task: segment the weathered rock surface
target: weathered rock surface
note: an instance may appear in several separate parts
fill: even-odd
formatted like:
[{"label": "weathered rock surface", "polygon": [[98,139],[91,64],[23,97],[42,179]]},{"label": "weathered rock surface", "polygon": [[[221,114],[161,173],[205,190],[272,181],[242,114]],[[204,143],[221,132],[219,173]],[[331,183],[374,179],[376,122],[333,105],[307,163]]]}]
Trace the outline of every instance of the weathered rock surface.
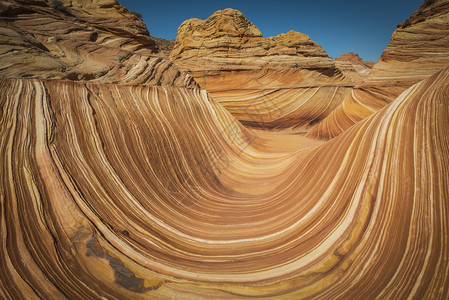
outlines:
[{"label": "weathered rock surface", "polygon": [[[135,84],[126,76],[116,85],[109,81],[117,75],[88,80],[49,80],[50,66],[43,71],[32,63],[5,65],[0,74],[0,250],[0,299],[233,299],[238,298],[315,299],[447,299],[449,295],[448,227],[449,171],[449,67],[408,88],[396,99],[330,141],[309,140],[295,134],[247,129],[221,105],[191,81],[172,80],[153,63],[146,72],[161,74],[161,82],[134,75]],[[14,27],[17,33],[6,45],[35,45],[45,54],[61,44],[51,39],[40,49],[41,36],[50,36],[60,29],[44,25],[67,17],[49,10],[46,2],[34,1],[24,5],[9,6],[11,25],[2,18],[1,31]],[[298,107],[294,113],[323,111],[315,106],[317,94],[326,91],[330,103],[336,94],[346,92],[341,86],[316,87],[279,89],[261,96],[261,89],[246,89],[247,102],[257,96],[263,103]],[[94,48],[103,54],[108,41],[114,46],[109,55],[117,55],[117,47],[136,47],[133,34],[125,39],[109,18],[99,19],[102,9],[92,9],[92,17],[97,27],[106,28],[105,39]],[[70,61],[83,61],[92,54],[90,45],[77,41],[78,48],[70,52]],[[34,40],[18,29],[33,25]],[[251,112],[254,118],[265,116],[255,110]],[[108,56],[108,63],[114,65],[117,58]],[[272,121],[291,117],[270,116]],[[291,104],[292,96],[304,101]],[[276,111],[271,107],[262,107],[261,111]],[[292,116],[292,121],[310,116]],[[24,78],[29,72],[35,79]],[[142,58],[148,49],[141,48]],[[10,78],[16,72],[22,76]]]},{"label": "weathered rock surface", "polygon": [[0,2],[0,76],[4,78],[36,78],[65,79],[109,83],[123,83],[186,86],[193,87],[197,86],[190,76],[181,73],[172,63],[165,59],[149,35],[145,26],[140,20],[114,1],[63,1],[63,6],[55,6],[53,1],[16,1],[8,0]]},{"label": "weathered rock surface", "polygon": [[86,299],[200,298],[269,297],[299,299],[312,297],[338,299],[396,298],[445,299],[449,296],[447,274],[449,270],[447,237],[449,213],[445,208],[449,197],[448,179],[449,149],[447,142],[449,123],[448,97],[449,68],[412,87],[391,104],[334,139],[318,147],[290,152],[278,144],[278,150],[271,150],[262,143],[251,143],[251,135],[217,103],[198,90],[185,88],[88,84],[70,82],[0,79],[2,116],[0,151],[4,168],[0,174],[2,201],[0,241],[0,290],[3,298]]},{"label": "weathered rock surface", "polygon": [[[314,81],[322,79],[324,83],[339,81],[329,77],[335,77],[340,79],[341,73],[335,66],[334,62],[317,43],[313,42],[307,35],[293,31],[270,38],[264,38],[258,28],[244,17],[241,12],[233,9],[227,9],[218,11],[205,20],[193,19],[185,21],[179,28],[177,38],[171,56],[180,69],[188,71],[202,87],[210,91],[228,89],[232,89],[240,78],[244,79],[239,86],[240,88],[253,87],[258,77],[267,76],[271,78],[259,84],[269,88],[278,88],[287,85],[295,86],[313,83],[309,78],[302,78],[302,71],[307,70],[309,75],[312,70],[315,74]],[[280,81],[274,80],[275,76]]]},{"label": "weathered rock surface", "polygon": [[390,43],[373,69],[370,76],[370,81],[390,86],[389,82],[394,81],[395,84],[406,88],[415,83],[431,75],[440,70],[449,64],[449,0],[426,0],[416,12],[407,20],[398,26],[397,30],[393,34]]},{"label": "weathered rock surface", "polygon": [[[231,9],[216,12],[205,21],[196,19],[186,21],[179,27],[177,39],[171,57],[180,68],[192,75],[201,86],[206,89],[239,120],[251,126],[265,128],[292,128],[302,130],[310,130],[308,136],[313,138],[330,139],[340,134],[358,122],[392,101],[408,87],[448,65],[446,52],[449,48],[447,38],[448,0],[439,0],[431,4],[427,2],[406,22],[399,26],[384,54],[371,72],[371,64],[363,62],[356,54],[350,53],[341,57],[334,61],[326,55],[322,48],[303,34],[292,32],[277,37],[264,39],[258,29],[239,12]],[[254,120],[255,110],[257,115],[263,115],[263,122]],[[334,96],[328,97],[334,91]]]},{"label": "weathered rock surface", "polygon": [[449,65],[449,0],[426,0],[420,8],[406,21],[398,26],[392,37],[391,41],[378,61],[374,66],[368,78],[362,83],[356,86],[353,97],[344,100],[342,104],[322,122],[316,126],[308,133],[308,137],[327,139],[337,136],[358,122],[392,101],[407,88],[419,81],[431,75]]},{"label": "weathered rock surface", "polygon": [[[360,80],[360,74],[349,64],[343,65],[343,70],[338,68],[334,60],[328,56],[321,46],[311,40],[307,35],[293,31],[270,38],[264,38],[258,28],[253,24],[239,11],[231,8],[216,12],[205,20],[193,19],[185,21],[178,29],[178,34],[171,57],[178,67],[192,75],[202,88],[207,89],[215,99],[241,121],[248,125],[265,128],[306,128],[323,119],[350,94],[351,87]],[[255,108],[259,117],[254,119]]]},{"label": "weathered rock surface", "polygon": [[337,67],[340,69],[348,72],[353,71],[357,72],[360,75],[361,79],[365,79],[369,74],[374,64],[373,62],[366,62],[361,59],[359,55],[351,52],[350,53],[344,54],[335,59]]},{"label": "weathered rock surface", "polygon": [[155,42],[159,50],[163,52],[166,56],[167,57],[169,57],[172,50],[173,50],[174,46],[174,40],[168,40],[161,38],[151,36],[151,37]]},{"label": "weathered rock surface", "polygon": [[369,69],[373,68],[374,64],[374,62],[367,61],[363,61],[359,55],[355,53],[351,52],[350,53],[346,53],[341,55],[337,58],[334,60],[338,61],[349,62],[354,65],[358,65]]}]

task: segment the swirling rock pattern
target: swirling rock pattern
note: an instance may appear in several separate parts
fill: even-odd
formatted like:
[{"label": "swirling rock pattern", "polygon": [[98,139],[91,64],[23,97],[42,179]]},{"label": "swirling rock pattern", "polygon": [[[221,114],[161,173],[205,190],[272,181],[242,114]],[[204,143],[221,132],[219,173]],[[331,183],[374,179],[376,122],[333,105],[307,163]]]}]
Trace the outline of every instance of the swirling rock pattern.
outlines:
[{"label": "swirling rock pattern", "polygon": [[298,132],[302,131],[306,132],[310,127],[326,118],[330,114],[340,105],[345,98],[351,97],[352,88],[340,86],[293,88],[265,89],[251,89],[210,92],[214,99],[216,100],[243,124],[254,128],[273,129],[292,129]]},{"label": "swirling rock pattern", "polygon": [[445,0],[426,0],[416,12],[407,20],[398,26],[397,30],[393,33],[391,41],[387,47],[379,60],[375,65],[369,79],[375,82],[387,82],[393,80],[396,85],[401,85],[407,87],[433,74],[449,64],[449,38],[447,33],[449,30],[449,1]]},{"label": "swirling rock pattern", "polygon": [[[63,7],[60,11],[52,9],[46,1],[17,1],[7,0],[0,3],[0,77],[5,78],[40,78],[63,79],[108,83],[124,83],[196,87],[197,85],[191,77],[181,72],[160,53],[154,42],[149,36],[145,25],[135,16],[131,14],[124,8],[109,1],[81,2],[74,1],[72,6]],[[65,5],[70,5],[68,0]]]},{"label": "swirling rock pattern", "polygon": [[356,86],[350,90],[349,96],[342,99],[341,103],[320,122],[311,128],[306,135],[307,137],[328,140],[333,138],[339,135],[351,127],[358,122],[371,115],[391,102],[403,89],[392,87],[388,89],[371,86],[367,87],[361,86]]},{"label": "swirling rock pattern", "polygon": [[262,297],[360,299],[379,297],[403,298],[408,297],[445,299],[448,295],[447,227],[448,217],[448,119],[449,68],[410,88],[391,104],[333,140],[320,146],[287,153],[268,151],[250,140],[254,137],[203,91],[174,88],[106,85],[50,81],[2,80],[2,171],[1,292],[4,298],[40,297],[45,299],[76,298],[166,297],[193,298]]},{"label": "swirling rock pattern", "polygon": [[[329,139],[339,135],[357,122],[395,99],[399,94],[412,85],[431,75],[449,65],[449,39],[448,35],[449,27],[449,0],[426,0],[416,12],[406,21],[400,24],[392,36],[391,41],[365,81],[355,87],[355,96],[344,100],[340,107],[327,118],[308,133],[309,137]],[[361,95],[366,91],[371,95],[367,97]],[[376,95],[374,99],[372,95]]]},{"label": "swirling rock pattern", "polygon": [[[442,69],[449,64],[447,57],[448,42],[447,38],[448,0],[425,2],[407,21],[400,25],[392,37],[391,42],[371,72],[372,64],[366,64],[353,52],[333,60],[327,56],[322,48],[303,34],[291,32],[272,38],[263,38],[259,30],[238,11],[230,9],[218,11],[206,20],[193,19],[185,21],[178,30],[178,36],[171,57],[180,68],[193,76],[203,89],[207,89],[218,102],[224,106],[243,123],[255,127],[269,129],[285,129],[306,130],[308,137],[326,140],[334,138],[355,124],[391,102],[410,86]],[[254,120],[254,109],[262,112],[263,118]],[[307,97],[307,90],[317,91],[314,97]],[[333,97],[329,97],[329,90],[339,90]],[[281,112],[277,111],[278,106],[282,108]],[[273,97],[265,97],[269,93]]]},{"label": "swirling rock pattern", "polygon": [[[247,105],[223,91],[213,91],[229,104],[225,107],[181,73],[174,77],[153,65],[147,72],[160,74],[161,80],[155,81],[136,76],[119,84],[109,82],[115,73],[89,80],[83,76],[61,81],[47,69],[14,64],[2,69],[0,103],[0,299],[233,299],[237,298],[316,299],[361,299],[386,298],[447,299],[449,295],[448,227],[449,217],[449,139],[449,67],[410,87],[396,99],[330,141],[324,142],[285,132],[252,130],[233,117]],[[289,100],[297,94],[313,99],[319,91],[327,93],[331,111],[337,104],[334,93],[358,99],[346,86],[321,86],[291,87],[287,89],[246,89],[245,101],[262,100],[255,109],[244,113],[274,127],[282,126],[280,120],[321,118],[313,100],[299,103]],[[67,18],[48,8],[46,2],[33,1],[28,8],[12,3],[7,10],[17,12],[8,22],[16,23],[27,14],[23,9],[31,9],[37,24],[41,24],[43,14],[50,23],[55,18]],[[98,1],[91,17],[100,26],[101,9],[115,9],[111,1]],[[279,98],[281,115],[275,115],[276,109],[260,103],[272,103],[272,96]],[[22,32],[9,41],[7,47],[27,41]],[[70,54],[81,61],[89,55],[81,47]],[[131,36],[121,42],[135,45]],[[110,41],[114,44],[116,34],[109,31]],[[70,9],[82,13],[82,9],[73,4]],[[298,115],[284,115],[285,111],[295,111]],[[0,29],[20,28],[15,24]],[[177,68],[162,59],[173,71]],[[60,44],[48,42],[46,48]],[[110,59],[111,69],[117,61]]]}]

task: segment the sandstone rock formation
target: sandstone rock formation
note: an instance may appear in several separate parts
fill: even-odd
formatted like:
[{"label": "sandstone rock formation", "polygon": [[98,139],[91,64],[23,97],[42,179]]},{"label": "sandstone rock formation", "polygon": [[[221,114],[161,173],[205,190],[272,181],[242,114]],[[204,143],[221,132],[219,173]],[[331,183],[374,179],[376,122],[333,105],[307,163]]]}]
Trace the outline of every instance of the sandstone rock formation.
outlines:
[{"label": "sandstone rock formation", "polygon": [[447,102],[449,69],[411,88],[390,105],[326,144],[289,154],[249,146],[250,137],[226,111],[198,90],[161,87],[85,84],[69,82],[7,79],[1,81],[2,137],[1,152],[5,168],[1,174],[2,200],[0,257],[2,266],[0,277],[2,297],[9,299],[36,297],[48,299],[115,298],[219,298],[250,297],[360,299],[373,297],[445,299],[448,295],[447,231],[449,189],[447,185],[449,148],[445,140],[449,133]]},{"label": "sandstone rock formation", "polygon": [[[313,138],[330,139],[342,133],[356,123],[380,109],[392,101],[409,86],[445,67],[448,63],[446,52],[449,49],[446,36],[448,1],[440,0],[425,3],[408,21],[401,25],[393,36],[392,41],[371,73],[368,65],[352,54],[334,61],[326,55],[322,48],[304,35],[292,32],[277,37],[264,39],[259,30],[239,12],[231,9],[219,11],[204,21],[196,19],[186,21],[180,26],[176,43],[171,57],[180,68],[193,76],[197,82],[244,124],[256,127],[273,129],[290,128],[309,131],[307,136]],[[412,34],[412,40],[407,40],[409,28]]]},{"label": "sandstone rock formation", "polygon": [[354,65],[358,65],[369,69],[373,68],[374,64],[373,62],[367,61],[363,61],[359,55],[355,53],[351,52],[350,53],[346,53],[341,55],[337,58],[334,60],[338,61],[349,62]]},{"label": "sandstone rock formation", "polygon": [[19,1],[8,0],[0,2],[0,77],[5,78],[41,78],[64,79],[90,81],[106,83],[142,83],[160,85],[197,86],[191,77],[181,73],[173,64],[164,59],[154,42],[148,35],[146,27],[140,20],[114,1],[107,0],[95,1],[67,1],[57,10],[52,8],[52,1]]},{"label": "sandstone rock formation", "polygon": [[155,42],[159,50],[161,50],[168,58],[170,55],[170,54],[174,47],[174,40],[168,40],[161,38],[151,36],[151,37]]},{"label": "sandstone rock formation", "polygon": [[[110,72],[98,77],[75,76],[69,79],[59,69],[40,69],[38,63],[4,65],[8,60],[1,60],[0,85],[0,159],[0,298],[5,299],[231,299],[239,298],[314,299],[447,299],[449,295],[448,227],[449,129],[449,67],[408,88],[396,99],[330,141],[322,142],[280,132],[261,132],[245,127],[207,92],[161,57],[143,71],[160,76],[160,81],[138,75],[118,77],[123,66],[115,66],[123,51],[147,61],[155,60],[156,49],[136,46],[148,39],[119,31],[118,25],[132,18],[121,8],[115,22],[98,16],[104,9],[99,1],[91,12],[71,6],[69,11],[79,18],[91,18],[87,27],[76,27],[76,38],[95,31],[105,36],[97,42],[72,41],[77,48],[61,48],[70,58],[54,57],[54,48],[69,44],[70,38],[49,41],[39,49],[43,37],[57,35],[60,30],[70,35],[62,25],[75,22],[64,13],[50,9],[45,2],[9,1],[6,9],[2,2],[1,32],[13,28],[14,38],[1,40],[2,47],[37,47],[18,55],[68,64],[67,72],[85,72],[84,61],[95,62],[91,49],[100,53],[119,56],[101,60]],[[282,89],[274,91],[282,100],[265,100],[261,103],[284,103],[292,97],[311,100],[326,89],[294,87],[282,91],[292,95],[281,98]],[[305,101],[293,112],[313,111],[314,105]],[[343,89],[338,86],[326,86],[331,100]],[[265,106],[258,115],[263,119],[265,111],[276,111]],[[254,97],[270,98],[256,89]],[[110,42],[114,47],[107,51]]]},{"label": "sandstone rock formation", "polygon": [[[333,62],[319,45],[310,40],[308,36],[294,31],[271,38],[264,39],[259,30],[238,11],[230,9],[216,12],[205,21],[195,19],[185,21],[178,30],[178,36],[175,42],[175,47],[171,55],[178,65],[193,72],[229,71],[238,70],[245,70],[245,71],[286,67],[291,68],[321,68],[325,69],[334,67]],[[200,60],[201,64],[197,65]]]},{"label": "sandstone rock formation", "polygon": [[392,37],[391,41],[365,81],[355,87],[354,96],[344,100],[342,104],[325,119],[308,133],[308,137],[327,139],[337,136],[359,121],[375,112],[380,108],[394,100],[398,95],[413,84],[431,75],[449,65],[449,39],[448,35],[449,29],[449,1],[445,0],[424,1],[422,6],[406,21],[398,26]]},{"label": "sandstone rock formation", "polygon": [[[189,72],[202,87],[210,91],[235,88],[236,83],[243,78],[248,78],[243,82],[239,82],[239,88],[251,87],[263,85],[269,88],[278,88],[287,85],[296,86],[313,82],[301,75],[303,70],[319,70],[313,80],[321,79],[327,83],[332,82],[328,77],[338,72],[333,61],[318,44],[312,41],[307,35],[292,31],[270,38],[263,38],[261,33],[257,27],[245,18],[241,12],[233,9],[226,9],[221,11],[217,11],[206,20],[193,19],[185,21],[179,28],[177,38],[171,56],[179,68]],[[271,78],[261,83],[252,80],[262,77],[261,73]],[[284,71],[283,77],[276,73],[280,70]]]},{"label": "sandstone rock formation", "polygon": [[[178,67],[192,75],[202,88],[207,89],[215,99],[245,124],[264,128],[304,128],[322,120],[350,94],[351,87],[360,80],[360,75],[352,66],[344,65],[344,71],[338,68],[334,60],[328,56],[321,46],[311,40],[307,35],[293,31],[270,38],[264,38],[258,28],[244,17],[241,12],[233,9],[227,9],[216,12],[205,20],[193,19],[185,21],[178,29],[178,34],[171,57]],[[254,119],[254,111],[258,117]],[[321,97],[327,100],[320,101]]]},{"label": "sandstone rock formation", "polygon": [[367,77],[369,74],[374,64],[373,62],[366,62],[361,59],[359,55],[352,52],[349,53],[340,55],[339,57],[335,59],[336,63],[339,68],[343,70],[347,69],[351,70],[353,69],[363,78]]},{"label": "sandstone rock formation", "polygon": [[390,44],[387,47],[379,60],[374,67],[370,77],[370,81],[387,86],[391,86],[391,80],[395,80],[395,84],[405,88],[433,74],[449,64],[449,37],[447,33],[449,32],[449,1],[445,0],[426,0],[416,12],[407,20],[398,26],[397,30],[393,33]]}]

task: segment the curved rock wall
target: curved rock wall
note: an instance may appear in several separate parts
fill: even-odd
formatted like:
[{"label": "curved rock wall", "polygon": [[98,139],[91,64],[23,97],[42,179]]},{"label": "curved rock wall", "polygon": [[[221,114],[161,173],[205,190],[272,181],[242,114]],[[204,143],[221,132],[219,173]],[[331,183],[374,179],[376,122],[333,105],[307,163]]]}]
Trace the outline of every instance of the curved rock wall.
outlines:
[{"label": "curved rock wall", "polygon": [[449,39],[448,35],[449,27],[449,1],[445,0],[427,1],[407,20],[398,26],[397,30],[393,34],[390,42],[378,62],[374,66],[368,78],[362,83],[354,88],[357,95],[363,95],[363,91],[368,91],[372,95],[376,95],[377,99],[370,96],[366,97],[356,97],[344,100],[341,106],[320,124],[311,130],[309,137],[328,139],[337,136],[365,117],[370,112],[376,111],[381,107],[393,101],[399,94],[412,85],[444,68],[449,65]]},{"label": "curved rock wall", "polygon": [[115,298],[132,297],[207,298],[250,297],[363,299],[375,296],[401,298],[411,297],[444,299],[447,295],[447,228],[449,191],[446,184],[449,148],[447,143],[449,112],[447,108],[449,68],[410,88],[391,104],[331,141],[319,146],[288,153],[272,151],[251,142],[251,135],[205,93],[196,90],[156,87],[101,85],[50,81],[2,80],[2,153],[4,169],[1,176],[2,198],[0,258],[2,262],[1,291],[5,298],[39,297],[48,299],[69,298]]}]

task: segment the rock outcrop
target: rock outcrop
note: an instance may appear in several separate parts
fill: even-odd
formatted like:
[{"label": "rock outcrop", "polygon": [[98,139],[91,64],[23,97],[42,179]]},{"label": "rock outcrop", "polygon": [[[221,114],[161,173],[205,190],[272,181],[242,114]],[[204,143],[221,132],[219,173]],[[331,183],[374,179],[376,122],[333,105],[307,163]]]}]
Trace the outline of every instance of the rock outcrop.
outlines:
[{"label": "rock outcrop", "polygon": [[340,134],[364,118],[375,112],[395,99],[399,94],[412,85],[449,65],[449,0],[426,0],[420,8],[406,21],[400,24],[392,36],[391,41],[365,81],[355,87],[353,97],[347,99],[333,112],[309,132],[307,136],[314,138],[330,139]]},{"label": "rock outcrop", "polygon": [[337,65],[339,69],[351,71],[353,70],[359,74],[361,78],[365,79],[369,74],[374,64],[373,62],[366,62],[361,59],[359,55],[351,52],[350,53],[344,54],[335,59]]},{"label": "rock outcrop", "polygon": [[[264,39],[258,29],[239,12],[229,9],[217,12],[204,21],[196,19],[185,21],[178,30],[178,37],[171,57],[180,68],[192,75],[201,86],[209,91],[213,96],[218,101],[243,123],[255,127],[276,129],[287,128],[310,131],[307,136],[312,138],[331,139],[345,131],[353,125],[391,102],[408,87],[448,65],[446,52],[449,48],[447,38],[448,1],[441,0],[424,3],[410,19],[399,26],[383,55],[371,70],[371,64],[363,62],[357,55],[350,53],[334,61],[326,55],[322,48],[303,34],[292,32],[277,37]],[[255,121],[254,115],[263,116]]]},{"label": "rock outcrop", "polygon": [[449,1],[445,0],[426,0],[416,12],[407,20],[398,26],[397,30],[392,35],[391,41],[374,67],[369,79],[376,84],[381,84],[387,86],[391,86],[391,80],[397,85],[406,88],[415,83],[431,75],[440,70],[449,64]]},{"label": "rock outcrop", "polygon": [[151,37],[155,42],[159,50],[163,52],[166,56],[167,57],[169,57],[172,50],[173,50],[174,46],[174,40],[168,40],[161,38],[151,36]]},{"label": "rock outcrop", "polygon": [[369,61],[363,61],[361,57],[357,54],[352,52],[348,53],[346,53],[341,55],[337,58],[335,60],[337,61],[350,62],[351,64],[361,66],[370,69],[372,69],[374,65],[374,63]]},{"label": "rock outcrop", "polygon": [[[185,21],[179,28],[171,58],[180,69],[192,75],[201,87],[208,90],[215,99],[246,125],[264,128],[294,128],[300,130],[307,128],[323,119],[349,95],[352,86],[360,80],[360,74],[350,65],[343,65],[343,70],[338,68],[335,63],[318,44],[311,40],[307,35],[293,31],[270,38],[264,38],[258,28],[253,24],[239,11],[231,8],[216,12],[205,20],[193,19]],[[254,118],[255,113],[258,117]]]},{"label": "rock outcrop", "polygon": [[[206,20],[192,19],[186,21],[179,27],[174,49],[171,54],[172,59],[180,69],[186,71],[193,76],[198,83],[209,91],[232,89],[236,87],[236,81],[242,80],[238,88],[250,88],[263,86],[267,88],[277,88],[287,86],[298,86],[310,84],[319,80],[326,84],[341,80],[342,74],[335,67],[335,63],[318,44],[312,41],[307,35],[293,31],[270,38],[264,38],[258,28],[253,24],[239,11],[232,9],[226,9],[221,11],[217,11]],[[262,82],[256,80],[260,77],[268,76],[270,78]],[[315,73],[312,81],[310,77],[311,72]],[[305,70],[308,76],[301,76]]]},{"label": "rock outcrop", "polygon": [[190,76],[182,73],[160,53],[154,41],[150,37],[143,22],[114,1],[105,0],[99,1],[19,1],[7,0],[0,3],[0,77],[5,78],[37,78],[64,79],[108,83],[131,83],[195,87],[197,86]]}]

